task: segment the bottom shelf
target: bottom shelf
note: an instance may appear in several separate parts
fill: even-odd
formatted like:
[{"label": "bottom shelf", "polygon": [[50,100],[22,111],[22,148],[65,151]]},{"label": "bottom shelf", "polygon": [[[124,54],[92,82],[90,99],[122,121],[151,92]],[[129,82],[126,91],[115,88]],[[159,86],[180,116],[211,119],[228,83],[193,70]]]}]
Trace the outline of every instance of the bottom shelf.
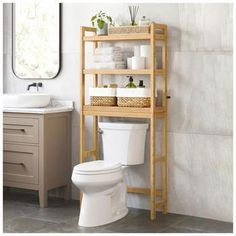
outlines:
[{"label": "bottom shelf", "polygon": [[[83,107],[83,115],[101,116],[116,117],[122,117],[141,118],[150,118],[152,117],[151,108],[146,108],[126,107],[121,107],[113,106],[115,107],[109,106],[96,106],[86,105],[84,106]],[[166,115],[166,110],[161,107],[156,107],[155,112],[157,117],[161,117]]]}]

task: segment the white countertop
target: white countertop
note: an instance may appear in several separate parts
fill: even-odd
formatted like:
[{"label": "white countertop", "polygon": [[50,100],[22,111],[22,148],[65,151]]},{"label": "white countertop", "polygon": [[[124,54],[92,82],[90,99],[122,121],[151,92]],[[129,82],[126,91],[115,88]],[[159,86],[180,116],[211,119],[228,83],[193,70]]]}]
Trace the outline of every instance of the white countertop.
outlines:
[{"label": "white countertop", "polygon": [[39,108],[9,108],[5,107],[3,108],[3,112],[20,113],[28,113],[45,114],[51,113],[66,112],[71,111],[75,108],[74,107],[73,101],[67,100],[51,100],[49,105],[47,107]]}]

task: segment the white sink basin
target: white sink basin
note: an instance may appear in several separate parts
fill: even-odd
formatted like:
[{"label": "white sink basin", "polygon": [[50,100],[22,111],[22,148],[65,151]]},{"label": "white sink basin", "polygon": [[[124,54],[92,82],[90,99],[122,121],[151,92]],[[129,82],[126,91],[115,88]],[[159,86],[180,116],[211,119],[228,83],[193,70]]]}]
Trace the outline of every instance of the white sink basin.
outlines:
[{"label": "white sink basin", "polygon": [[9,107],[18,108],[39,108],[48,106],[50,102],[50,95],[46,94],[36,93],[28,93],[22,94],[24,93],[20,94],[3,94],[3,107],[6,108],[11,108]]}]

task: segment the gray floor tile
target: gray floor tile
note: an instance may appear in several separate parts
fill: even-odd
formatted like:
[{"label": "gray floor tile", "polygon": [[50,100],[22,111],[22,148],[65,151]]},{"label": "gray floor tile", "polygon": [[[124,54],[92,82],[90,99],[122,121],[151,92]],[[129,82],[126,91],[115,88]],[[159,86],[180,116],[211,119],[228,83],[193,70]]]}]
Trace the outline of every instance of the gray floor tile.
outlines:
[{"label": "gray floor tile", "polygon": [[157,219],[153,221],[149,219],[149,211],[139,210],[140,213],[136,213],[134,217],[133,210],[134,209],[130,209],[130,213],[124,218],[119,221],[115,222],[111,224],[107,225],[106,229],[114,232],[129,233],[143,233],[160,232],[175,223],[176,223],[180,222],[184,220],[186,216],[179,215],[175,214],[168,214],[164,215],[159,213],[157,215]]},{"label": "gray floor tile", "polygon": [[50,207],[42,209],[39,208],[37,212],[31,214],[27,216],[35,219],[44,220],[51,222],[57,223],[61,223],[73,218],[79,216],[79,203],[76,204],[69,202],[66,204],[62,204],[64,205],[58,206]]},{"label": "gray floor tile", "polygon": [[34,214],[39,211],[39,207],[35,205],[32,205],[30,206],[23,203],[14,202],[8,201],[4,201],[3,210],[3,221],[6,222],[13,219],[14,218],[22,216],[26,216],[30,214]]},{"label": "gray floor tile", "polygon": [[109,225],[111,224],[109,224],[107,225],[95,227],[84,227],[78,226],[78,223],[79,217],[75,217],[71,219],[70,219],[65,222],[66,225],[70,227],[75,227],[78,232],[85,233],[110,233],[114,232],[112,230],[108,230],[107,227]]},{"label": "gray floor tile", "polygon": [[3,228],[4,232],[13,233],[32,233],[44,228],[48,227],[50,226],[51,228],[54,223],[38,220],[26,217],[18,217],[9,221],[7,225],[6,223]]},{"label": "gray floor tile", "polygon": [[160,213],[157,214],[157,219],[152,222],[149,218],[149,212],[150,211],[130,208],[127,216],[115,222],[103,226],[88,228],[78,226],[79,212],[79,201],[64,201],[63,199],[55,198],[49,198],[49,207],[44,209],[39,208],[37,192],[30,191],[12,191],[4,191],[3,216],[3,226],[4,232],[27,233],[33,232],[44,233],[155,233],[159,232],[166,233],[190,233],[213,232],[217,233],[222,232],[232,232],[233,228],[233,224],[212,220],[175,214],[168,214],[164,215]]},{"label": "gray floor tile", "polygon": [[169,227],[166,229],[160,232],[163,233],[203,233],[205,232],[189,229],[183,228],[179,228],[172,226],[174,227]]},{"label": "gray floor tile", "polygon": [[233,224],[231,223],[224,222],[208,219],[203,218],[195,217],[188,216],[184,221],[179,224],[178,223],[178,228],[183,228],[193,230],[197,230],[205,232],[214,233],[232,233],[233,231]]}]

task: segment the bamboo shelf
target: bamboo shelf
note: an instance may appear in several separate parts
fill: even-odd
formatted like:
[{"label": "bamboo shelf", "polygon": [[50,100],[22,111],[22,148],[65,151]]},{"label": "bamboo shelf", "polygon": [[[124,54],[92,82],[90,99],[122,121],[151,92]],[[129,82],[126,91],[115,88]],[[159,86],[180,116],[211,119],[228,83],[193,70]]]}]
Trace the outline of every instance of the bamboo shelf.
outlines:
[{"label": "bamboo shelf", "polygon": [[[83,107],[83,114],[85,115],[98,116],[117,117],[143,118],[151,118],[152,115],[151,108],[145,108],[125,107],[120,107],[112,106],[114,107],[108,106],[110,107],[102,106],[94,106],[86,105],[84,106]],[[165,115],[166,113],[166,111],[161,107],[156,107],[155,112],[157,114],[155,115],[160,117]]]},{"label": "bamboo shelf", "polygon": [[[156,210],[160,208],[165,215],[167,212],[167,26],[163,24],[152,23],[150,27],[150,33],[124,34],[119,34],[103,36],[99,36],[95,35],[96,29],[92,27],[81,27],[80,32],[80,48],[81,52],[80,79],[80,145],[80,163],[85,162],[87,157],[93,157],[94,160],[99,159],[98,140],[98,117],[117,117],[144,118],[149,119],[150,123],[150,184],[149,188],[142,188],[129,186],[127,190],[130,193],[150,195],[150,219],[152,220],[156,219]],[[150,79],[151,99],[151,108],[120,107],[109,107],[91,106],[85,104],[85,76],[89,74],[93,75],[93,82],[94,86],[98,85],[99,78],[98,76],[110,74],[125,75],[149,75]],[[99,42],[108,41],[135,41],[139,40],[148,40],[150,44],[152,52],[151,65],[151,69],[139,70],[118,69],[110,70],[85,69],[85,42],[92,42],[95,50]],[[93,116],[93,148],[90,150],[85,150],[85,116]],[[162,119],[162,124],[161,153],[159,157],[156,153],[156,128],[157,118]],[[162,78],[161,84],[162,96],[162,102],[161,106],[156,106],[155,92],[157,88],[156,83],[156,76],[161,76]],[[160,40],[162,47],[162,69],[156,69],[156,41]],[[156,173],[156,165],[161,164],[161,187],[157,188]],[[92,36],[87,34],[93,32]]]},{"label": "bamboo shelf", "polygon": [[[153,72],[151,70],[147,69],[140,70],[122,69],[112,69],[114,70],[104,69],[100,70],[96,69],[84,69],[83,72],[85,74],[97,74],[104,75],[108,74],[127,75],[149,75]],[[165,73],[165,71],[163,70],[155,70],[155,74],[158,75],[164,75]]]},{"label": "bamboo shelf", "polygon": [[[139,33],[135,34],[117,34],[105,36],[84,36],[83,39],[86,42],[94,42],[111,41],[125,41],[142,40],[150,40],[151,38],[151,34],[143,33]],[[166,40],[166,39],[165,35],[160,34],[156,34],[155,36],[155,40]]]}]

